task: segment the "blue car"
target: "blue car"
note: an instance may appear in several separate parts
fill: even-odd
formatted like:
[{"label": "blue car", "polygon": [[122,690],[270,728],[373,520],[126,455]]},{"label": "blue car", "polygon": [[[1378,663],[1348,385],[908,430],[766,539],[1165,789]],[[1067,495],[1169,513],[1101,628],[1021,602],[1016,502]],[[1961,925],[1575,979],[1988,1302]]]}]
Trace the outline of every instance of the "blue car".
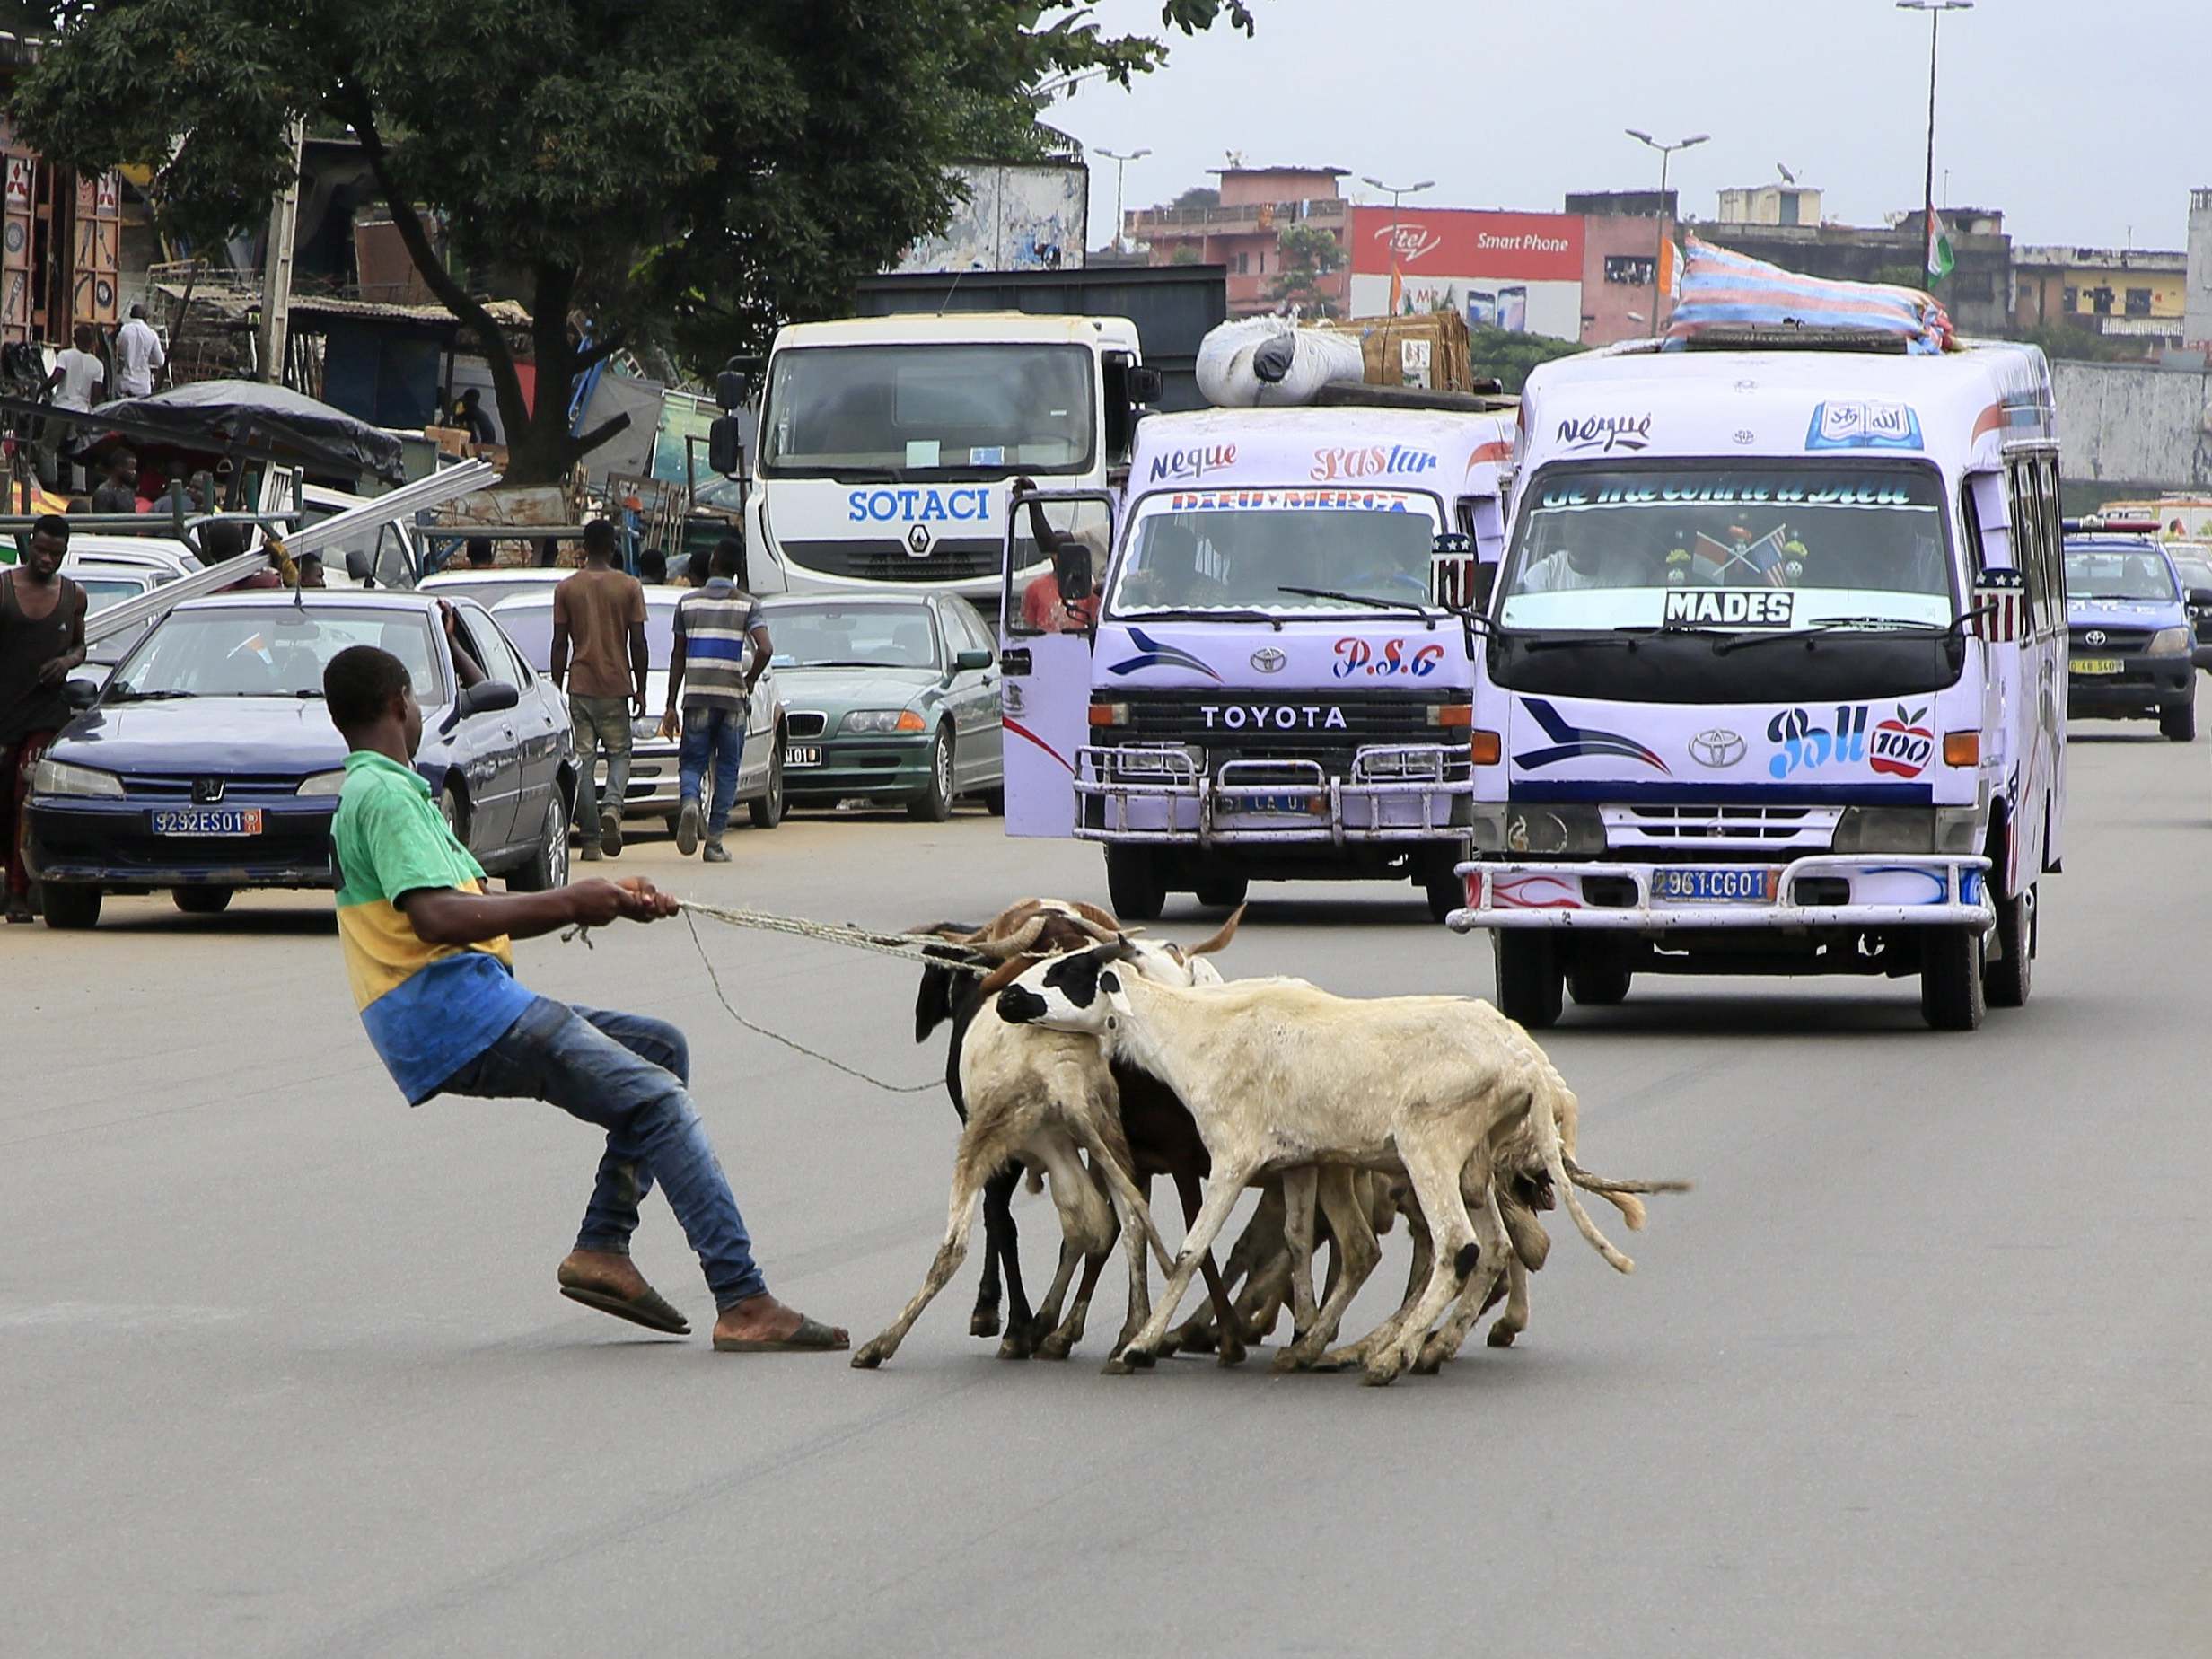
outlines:
[{"label": "blue car", "polygon": [[333,888],[336,877],[329,834],[347,748],[324,710],[322,668],[343,648],[365,642],[391,652],[408,665],[425,714],[425,736],[416,762],[459,834],[485,868],[515,889],[540,890],[566,882],[568,812],[575,776],[569,718],[558,690],[526,666],[482,607],[465,600],[452,602],[458,644],[485,672],[481,683],[461,689],[435,596],[397,592],[233,593],[184,602],[169,613],[119,663],[102,687],[72,690],[92,705],[62,731],[35,771],[27,804],[31,866],[48,926],[77,929],[96,924],[105,893],[170,890],[180,910],[217,914],[241,888]]},{"label": "blue car", "polygon": [[2157,543],[2141,537],[2068,537],[2064,549],[2069,636],[2068,717],[2157,718],[2163,734],[2174,742],[2190,742],[2195,737],[2195,642],[2186,594],[2170,557]]}]

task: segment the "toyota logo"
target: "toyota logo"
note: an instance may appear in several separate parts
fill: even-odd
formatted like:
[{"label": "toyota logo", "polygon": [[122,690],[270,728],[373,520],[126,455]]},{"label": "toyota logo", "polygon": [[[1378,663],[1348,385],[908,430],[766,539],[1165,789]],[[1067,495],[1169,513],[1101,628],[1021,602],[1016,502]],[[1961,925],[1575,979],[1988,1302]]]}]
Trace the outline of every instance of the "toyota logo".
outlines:
[{"label": "toyota logo", "polygon": [[2094,646],[2102,646],[2107,643],[2108,634],[2101,628],[2092,628],[2084,634],[2084,644]]},{"label": "toyota logo", "polygon": [[931,543],[930,532],[926,525],[918,522],[909,527],[906,538],[907,546],[910,555],[917,557],[927,555]]},{"label": "toyota logo", "polygon": [[1698,733],[1690,740],[1687,746],[1690,753],[1698,763],[1710,769],[1725,769],[1734,767],[1744,758],[1747,749],[1745,740],[1733,730],[1716,728]]},{"label": "toyota logo", "polygon": [[1252,653],[1250,658],[1251,665],[1258,672],[1264,674],[1272,674],[1281,672],[1288,661],[1285,653],[1273,647],[1265,647]]}]

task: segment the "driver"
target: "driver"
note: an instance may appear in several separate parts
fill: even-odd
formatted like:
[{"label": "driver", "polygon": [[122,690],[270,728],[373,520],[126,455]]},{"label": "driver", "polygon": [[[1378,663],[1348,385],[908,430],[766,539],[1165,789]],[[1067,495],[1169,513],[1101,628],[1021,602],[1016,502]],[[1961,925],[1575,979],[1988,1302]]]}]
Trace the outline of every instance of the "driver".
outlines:
[{"label": "driver", "polygon": [[[1031,581],[1023,590],[1022,604],[1023,621],[1031,631],[1042,633],[1083,632],[1094,625],[1109,552],[1105,530],[1096,524],[1071,533],[1058,531],[1047,519],[1042,503],[1033,500],[1027,504],[1032,539],[1051,561],[1052,567]],[[1018,494],[1035,490],[1034,480],[1019,477],[1013,486]],[[1080,592],[1080,598],[1063,597],[1069,591]]]},{"label": "driver", "polygon": [[1601,558],[1595,551],[1579,547],[1561,548],[1523,571],[1517,591],[1523,593],[1577,591],[1616,585],[1602,569]]}]

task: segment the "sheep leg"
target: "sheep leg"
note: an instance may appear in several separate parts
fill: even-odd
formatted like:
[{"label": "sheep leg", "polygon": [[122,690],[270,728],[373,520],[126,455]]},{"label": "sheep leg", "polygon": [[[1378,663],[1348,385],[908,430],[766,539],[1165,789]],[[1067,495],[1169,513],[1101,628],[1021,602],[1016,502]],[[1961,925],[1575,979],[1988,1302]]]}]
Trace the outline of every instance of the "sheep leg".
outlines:
[{"label": "sheep leg", "polygon": [[1275,1360],[1276,1371],[1310,1368],[1336,1333],[1346,1307],[1380,1262],[1382,1251],[1365,1206],[1356,1197],[1349,1172],[1339,1167],[1321,1174],[1318,1197],[1331,1229],[1339,1269],[1312,1325]]},{"label": "sheep leg", "polygon": [[985,1182],[983,1206],[986,1247],[981,1277],[970,1327],[971,1336],[988,1338],[1000,1332],[1001,1264],[1003,1260],[1006,1286],[1011,1291],[1010,1316],[1017,1326],[1026,1317],[1026,1301],[1020,1276],[1017,1242],[1018,1233],[1012,1212],[1012,1196],[1021,1179],[1022,1165],[1017,1161],[1002,1167]]},{"label": "sheep leg", "polygon": [[[1039,1345],[1039,1356],[1065,1360],[1084,1334],[1092,1297],[1110,1253],[1110,1247],[1093,1252],[1084,1259],[1083,1277],[1075,1301],[1065,1321],[1059,1322]],[[1102,1195],[1111,1203],[1111,1193],[1094,1166],[1092,1175]],[[1149,1202],[1149,1180],[1141,1184]],[[1051,1312],[1057,1316],[1059,1299],[1055,1297]],[[1133,1323],[1125,1322],[1125,1331],[1135,1329]],[[1040,1328],[1045,1321],[1040,1314]]]},{"label": "sheep leg", "polygon": [[[1368,1386],[1388,1386],[1418,1356],[1418,1345],[1475,1268],[1478,1231],[1461,1196],[1461,1172],[1471,1154],[1470,1149],[1444,1147],[1429,1137],[1402,1137],[1399,1149],[1434,1242],[1434,1258],[1428,1280],[1414,1307],[1401,1313],[1391,1339],[1368,1352],[1362,1380]],[[1497,1244],[1503,1248],[1502,1224]]]},{"label": "sheep leg", "polygon": [[1216,1162],[1211,1188],[1172,1268],[1162,1297],[1136,1337],[1108,1362],[1107,1372],[1124,1374],[1135,1365],[1153,1364],[1158,1345],[1203,1257],[1220,1233],[1258,1166],[1256,1161],[1233,1169]]},{"label": "sheep leg", "polygon": [[1380,1324],[1356,1342],[1328,1351],[1313,1365],[1315,1369],[1336,1370],[1365,1364],[1370,1355],[1393,1338],[1401,1321],[1409,1314],[1422,1289],[1430,1279],[1435,1258],[1433,1242],[1426,1220],[1409,1195],[1403,1209],[1412,1243],[1412,1252],[1405,1290],[1398,1308]]},{"label": "sheep leg", "polygon": [[1517,1258],[1508,1260],[1506,1266],[1507,1292],[1505,1311],[1489,1330],[1486,1339],[1488,1346],[1496,1347],[1510,1347],[1518,1334],[1526,1330],[1529,1314],[1528,1288],[1528,1270]]},{"label": "sheep leg", "polygon": [[920,1289],[886,1330],[854,1353],[851,1363],[855,1368],[873,1369],[893,1356],[916,1320],[958,1269],[965,1255],[973,1219],[974,1202],[980,1184],[970,1163],[964,1160],[956,1163],[954,1181],[949,1201],[946,1232]]},{"label": "sheep leg", "polygon": [[1490,1188],[1508,1238],[1503,1281],[1494,1280],[1479,1304],[1471,1294],[1471,1286],[1458,1298],[1442,1327],[1431,1337],[1412,1367],[1418,1374],[1431,1374],[1459,1353],[1474,1322],[1502,1298],[1510,1296],[1507,1311],[1494,1326],[1488,1339],[1491,1346],[1507,1347],[1526,1326],[1528,1314],[1527,1276],[1531,1260],[1540,1268],[1549,1242],[1533,1213],[1495,1184]]},{"label": "sheep leg", "polygon": [[1285,1233],[1291,1283],[1295,1347],[1313,1328],[1316,1319],[1316,1302],[1312,1268],[1315,1247],[1315,1210],[1320,1172],[1316,1166],[1310,1165],[1286,1172],[1281,1177],[1286,1203]]},{"label": "sheep leg", "polygon": [[[1223,1276],[1209,1250],[1201,1256],[1201,1268],[1208,1291],[1207,1301],[1220,1321],[1217,1364],[1225,1367],[1243,1364],[1249,1351],[1234,1315],[1233,1304]],[[1186,1171],[1178,1171],[1174,1177],[1183,1210],[1187,1232],[1202,1208],[1202,1191],[1198,1177]]]},{"label": "sheep leg", "polygon": [[[1246,1281],[1245,1299],[1250,1300],[1250,1281],[1264,1266],[1271,1266],[1280,1246],[1283,1203],[1280,1180],[1270,1180],[1262,1184],[1260,1202],[1220,1271],[1224,1283],[1232,1286]],[[1216,1306],[1210,1297],[1185,1323],[1171,1331],[1163,1345],[1163,1355],[1183,1349],[1196,1354],[1213,1351],[1217,1345]],[[1238,1336],[1248,1342],[1260,1339],[1268,1333],[1253,1330],[1249,1315],[1238,1320]],[[1195,1216],[1195,1208],[1187,1198],[1186,1225]],[[1235,1304],[1242,1311],[1245,1300]]]}]

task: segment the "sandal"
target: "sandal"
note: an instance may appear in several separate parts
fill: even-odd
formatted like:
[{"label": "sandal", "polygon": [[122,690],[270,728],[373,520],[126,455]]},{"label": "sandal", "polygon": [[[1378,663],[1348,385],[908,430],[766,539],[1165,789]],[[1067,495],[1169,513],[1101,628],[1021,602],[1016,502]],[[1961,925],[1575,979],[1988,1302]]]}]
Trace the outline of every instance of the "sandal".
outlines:
[{"label": "sandal", "polygon": [[649,1286],[636,1296],[627,1297],[585,1283],[572,1282],[565,1272],[559,1284],[560,1295],[579,1304],[665,1334],[689,1335],[690,1328],[685,1316]]},{"label": "sandal", "polygon": [[847,1333],[803,1315],[799,1328],[789,1337],[778,1339],[758,1340],[715,1337],[712,1345],[717,1352],[749,1353],[837,1351],[850,1347]]}]

